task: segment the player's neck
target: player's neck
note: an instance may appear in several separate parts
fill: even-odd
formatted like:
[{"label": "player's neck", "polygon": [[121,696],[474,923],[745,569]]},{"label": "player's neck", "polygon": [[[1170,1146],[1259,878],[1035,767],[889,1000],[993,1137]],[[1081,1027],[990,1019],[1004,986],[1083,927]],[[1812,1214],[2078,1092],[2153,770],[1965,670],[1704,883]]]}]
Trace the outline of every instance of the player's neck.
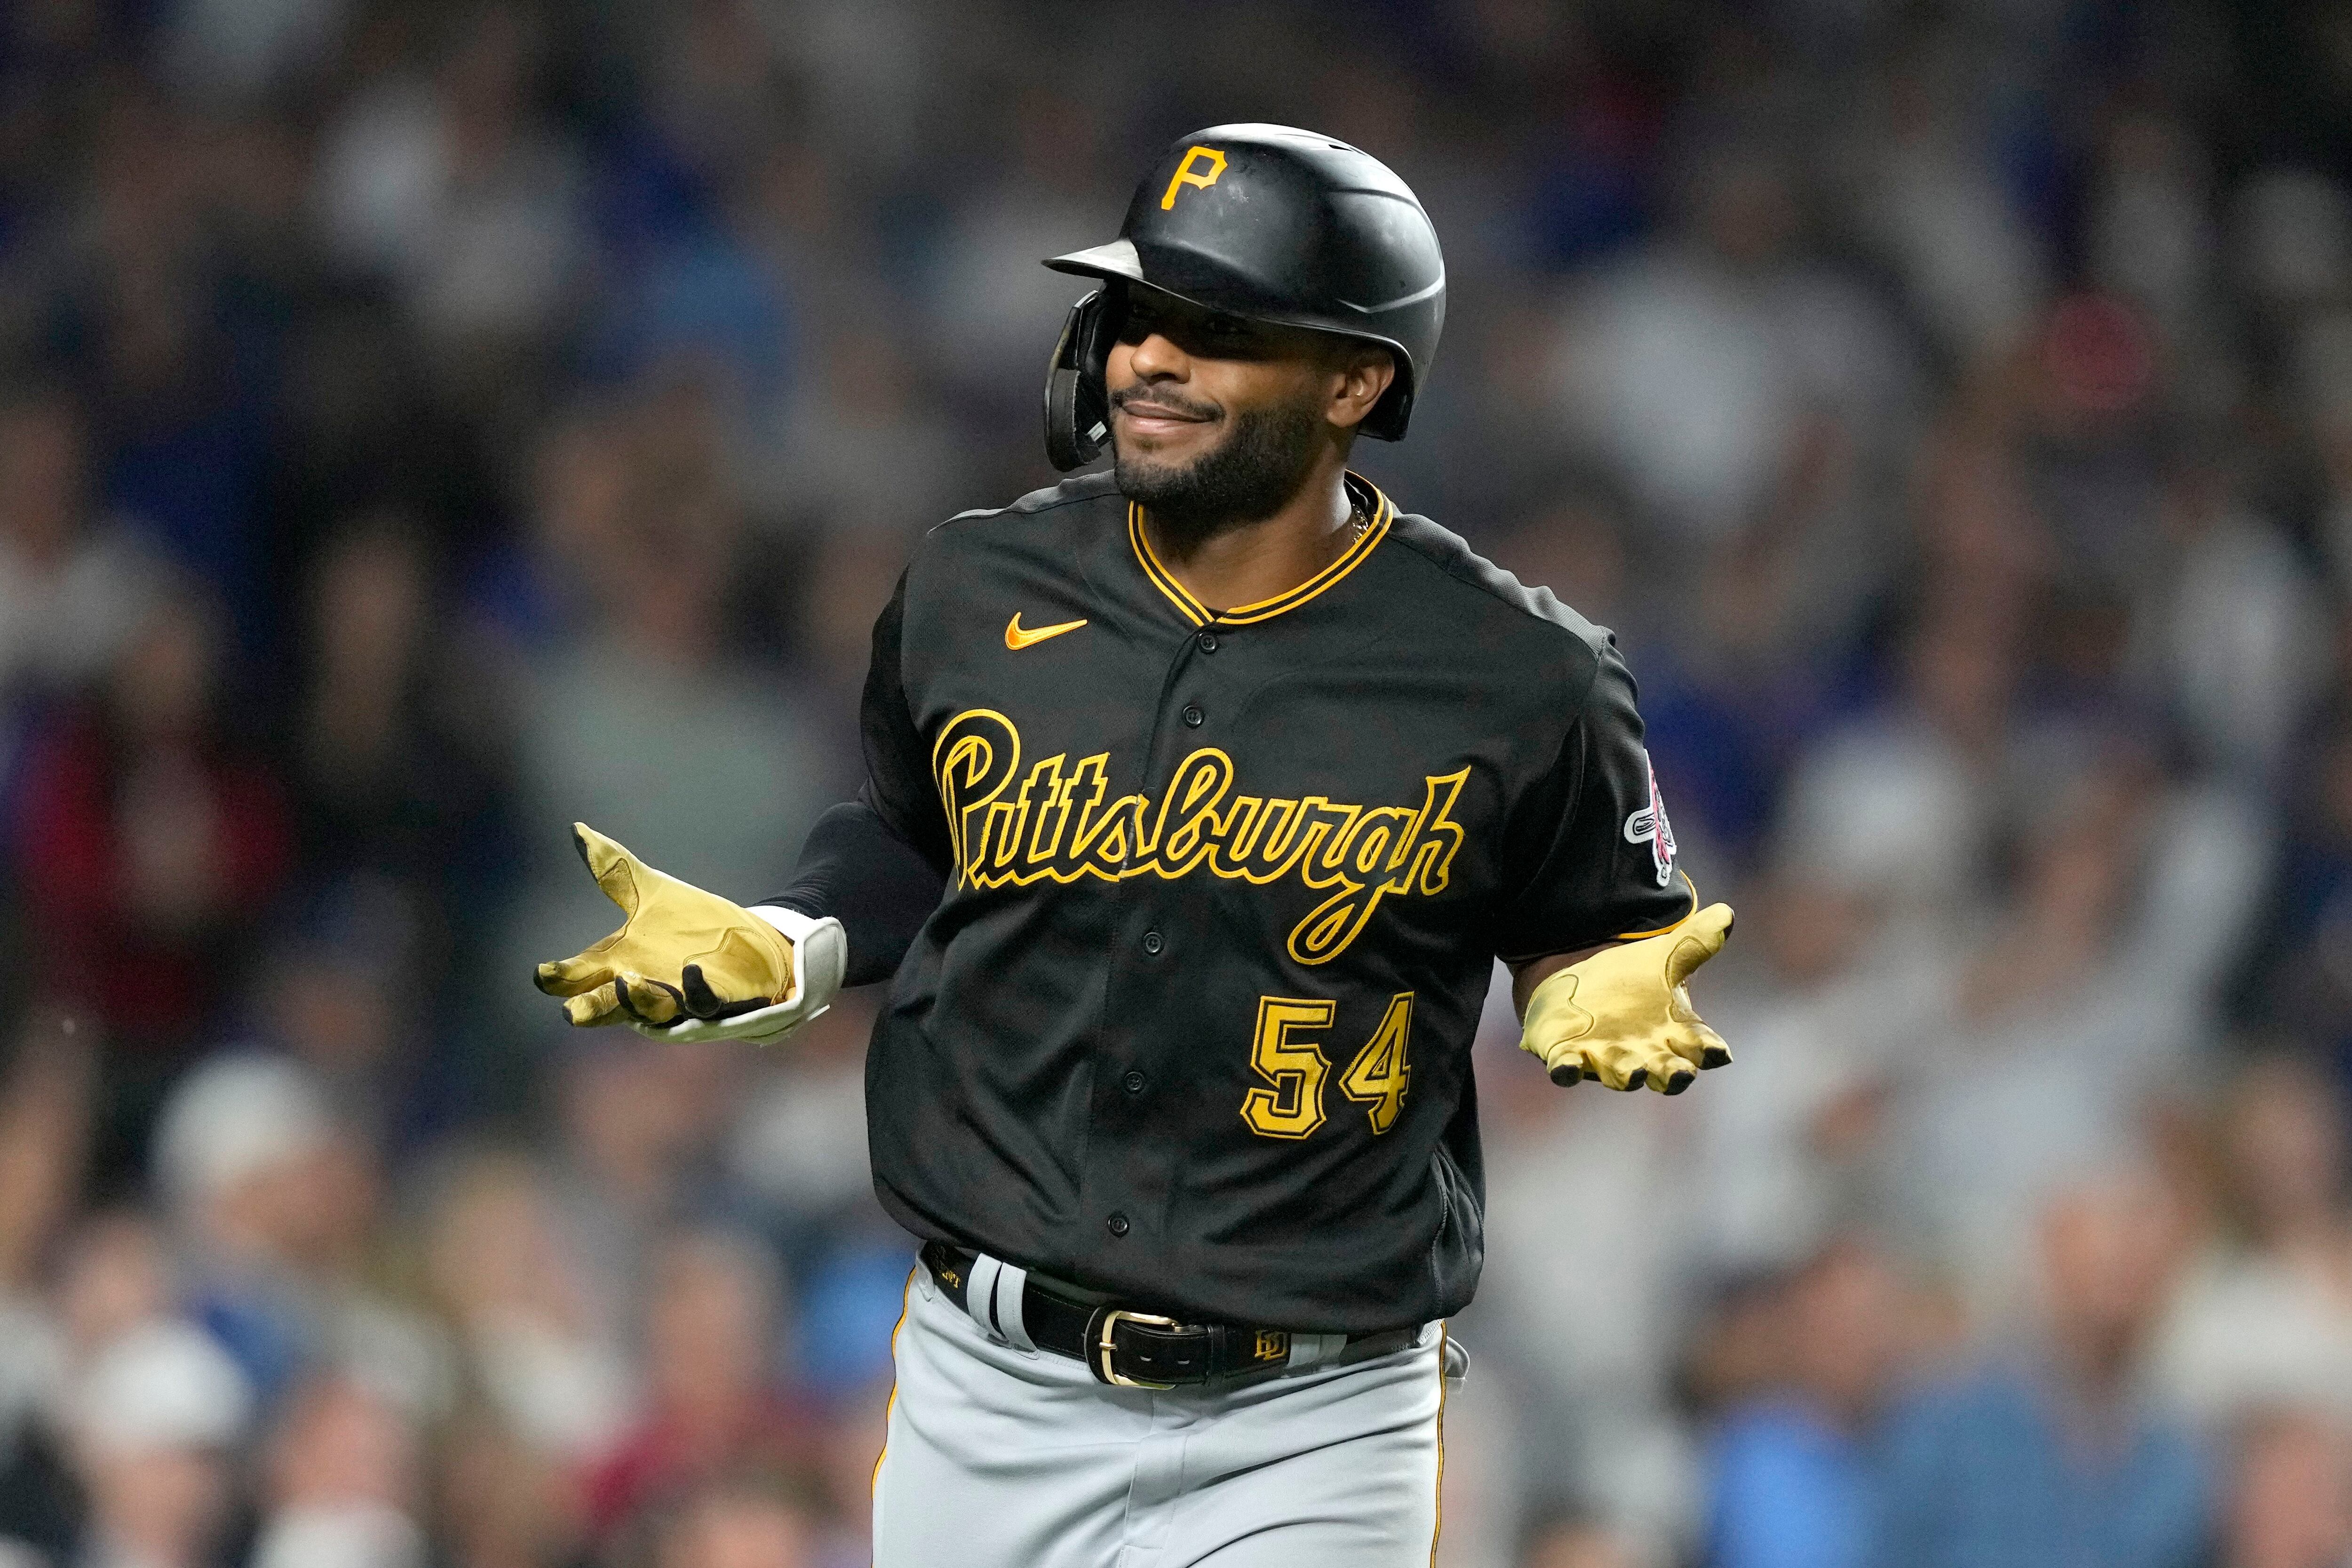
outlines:
[{"label": "player's neck", "polygon": [[1307,481],[1283,508],[1263,520],[1202,532],[1164,529],[1145,513],[1152,548],[1160,561],[1201,604],[1217,611],[1273,598],[1313,577],[1346,552],[1353,541],[1352,503],[1345,489],[1345,453],[1335,449],[1315,466]]}]

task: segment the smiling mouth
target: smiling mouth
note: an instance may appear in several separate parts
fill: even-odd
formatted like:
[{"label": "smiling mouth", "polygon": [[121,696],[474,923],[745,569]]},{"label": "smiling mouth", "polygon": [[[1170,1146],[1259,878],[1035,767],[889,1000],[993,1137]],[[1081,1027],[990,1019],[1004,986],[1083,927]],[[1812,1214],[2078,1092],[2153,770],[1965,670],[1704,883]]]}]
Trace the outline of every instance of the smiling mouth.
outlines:
[{"label": "smiling mouth", "polygon": [[1209,423],[1214,420],[1215,415],[1192,411],[1136,398],[1123,400],[1114,399],[1115,412],[1130,419],[1172,425]]}]

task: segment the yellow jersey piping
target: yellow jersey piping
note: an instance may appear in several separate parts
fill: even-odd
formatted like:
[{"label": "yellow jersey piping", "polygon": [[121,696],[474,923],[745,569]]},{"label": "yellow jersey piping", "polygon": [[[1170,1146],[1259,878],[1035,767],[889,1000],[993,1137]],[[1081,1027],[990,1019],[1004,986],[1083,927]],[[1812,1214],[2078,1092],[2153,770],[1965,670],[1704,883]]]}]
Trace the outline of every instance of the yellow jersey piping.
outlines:
[{"label": "yellow jersey piping", "polygon": [[1205,625],[1212,617],[1209,612],[1160,565],[1150,544],[1143,527],[1143,512],[1139,504],[1130,500],[1128,510],[1129,531],[1132,548],[1148,577],[1193,626]]},{"label": "yellow jersey piping", "polygon": [[1374,504],[1371,522],[1340,556],[1311,578],[1277,595],[1221,612],[1212,612],[1179,583],[1157,557],[1148,538],[1141,504],[1129,501],[1129,529],[1132,548],[1148,577],[1194,626],[1250,625],[1263,622],[1307,602],[1337,584],[1364,561],[1385,535],[1395,516],[1393,505],[1378,487],[1350,473],[1371,495]]},{"label": "yellow jersey piping", "polygon": [[1613,941],[1633,941],[1663,934],[1675,929],[1696,912],[1699,907],[1699,899],[1694,881],[1678,868],[1675,874],[1681,877],[1690,895],[1690,910],[1675,921],[1654,930],[1621,933]]}]

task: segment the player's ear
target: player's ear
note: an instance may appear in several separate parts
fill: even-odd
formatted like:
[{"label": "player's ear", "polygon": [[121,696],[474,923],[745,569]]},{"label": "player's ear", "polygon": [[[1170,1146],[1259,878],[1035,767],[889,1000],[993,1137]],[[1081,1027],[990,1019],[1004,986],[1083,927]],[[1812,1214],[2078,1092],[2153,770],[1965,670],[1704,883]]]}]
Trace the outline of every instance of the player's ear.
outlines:
[{"label": "player's ear", "polygon": [[1391,351],[1382,345],[1349,342],[1338,350],[1333,365],[1332,395],[1326,414],[1331,424],[1344,429],[1354,429],[1370,412],[1395,378],[1396,366]]}]

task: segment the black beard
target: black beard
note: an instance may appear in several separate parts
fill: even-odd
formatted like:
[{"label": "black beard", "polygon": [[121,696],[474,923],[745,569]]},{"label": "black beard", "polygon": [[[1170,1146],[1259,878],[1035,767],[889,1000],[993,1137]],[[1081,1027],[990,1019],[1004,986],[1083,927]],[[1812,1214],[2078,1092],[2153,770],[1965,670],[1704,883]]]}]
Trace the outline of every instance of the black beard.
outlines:
[{"label": "black beard", "polygon": [[1159,463],[1119,451],[1115,467],[1116,483],[1123,494],[1144,506],[1171,543],[1202,542],[1225,531],[1271,517],[1297,494],[1314,461],[1320,424],[1318,408],[1303,404],[1252,411],[1235,417],[1227,437],[1187,466]]}]

